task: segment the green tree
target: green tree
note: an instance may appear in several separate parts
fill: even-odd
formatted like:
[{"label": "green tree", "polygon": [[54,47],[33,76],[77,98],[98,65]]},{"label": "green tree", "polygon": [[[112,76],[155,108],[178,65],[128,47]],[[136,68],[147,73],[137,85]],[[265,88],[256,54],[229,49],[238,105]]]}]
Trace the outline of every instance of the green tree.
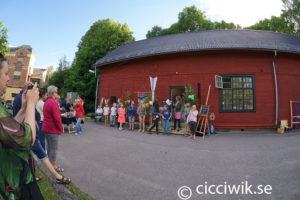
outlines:
[{"label": "green tree", "polygon": [[163,30],[162,27],[158,26],[153,26],[151,30],[147,32],[146,37],[148,38],[152,37],[156,37],[160,35],[162,30]]},{"label": "green tree", "polygon": [[[54,85],[59,88],[58,89],[59,93],[60,93],[64,96],[66,95],[65,84],[65,80],[68,76],[69,74],[66,73],[68,68],[70,68],[69,62],[67,61],[66,56],[62,56],[64,57],[60,58],[57,70],[52,73],[49,79],[47,86],[52,85]],[[53,65],[52,68],[53,70]],[[49,68],[51,68],[50,66]]]},{"label": "green tree", "polygon": [[235,24],[231,22],[232,23],[228,23],[223,20],[220,22],[215,22],[214,25],[214,29],[241,29],[241,26],[239,25],[235,25]]},{"label": "green tree", "polygon": [[282,11],[282,15],[287,23],[288,26],[292,29],[294,34],[299,36],[300,34],[300,0],[282,0],[284,7],[284,8]]},{"label": "green tree", "polygon": [[151,30],[147,32],[146,36],[147,38],[159,36],[164,35],[179,33],[197,31],[211,30],[220,29],[240,29],[242,28],[238,25],[233,24],[235,23],[228,23],[223,20],[224,21],[218,22],[213,22],[206,17],[205,14],[194,5],[189,7],[185,7],[178,15],[178,21],[170,26],[171,27],[163,29],[159,26],[154,26]]},{"label": "green tree", "polygon": [[63,88],[64,84],[64,72],[62,71],[57,71],[59,70],[55,71],[54,71],[50,77],[48,83],[47,88],[49,85],[53,85],[57,87],[58,88],[58,92],[60,93],[62,88]]},{"label": "green tree", "polygon": [[261,20],[257,23],[251,26],[246,28],[246,29],[261,30],[272,31],[276,32],[280,32],[289,34],[293,34],[293,29],[290,27],[288,25],[285,21],[284,17],[282,16],[279,17],[273,16],[272,15],[271,19],[267,19]]},{"label": "green tree", "polygon": [[126,23],[123,25],[110,19],[106,19],[104,20],[99,20],[94,23],[82,38],[78,45],[78,50],[76,54],[75,58],[73,62],[72,71],[69,75],[71,79],[67,78],[68,82],[68,85],[65,85],[66,89],[71,89],[75,92],[77,92],[81,95],[85,102],[85,108],[89,111],[93,111],[94,109],[95,92],[96,82],[96,78],[94,74],[89,72],[90,69],[93,69],[93,64],[99,59],[105,56],[109,52],[115,49],[124,44],[135,41],[135,40],[129,27]]},{"label": "green tree", "polygon": [[214,26],[212,22],[206,19],[206,17],[202,11],[198,10],[196,6],[194,4],[193,6],[187,7],[184,8],[183,11],[178,14],[178,31],[181,32],[189,32],[205,30],[210,30],[214,29]]},{"label": "green tree", "polygon": [[176,23],[172,24],[169,28],[163,29],[160,33],[160,35],[165,35],[178,33],[180,32],[179,30],[178,23]]},{"label": "green tree", "polygon": [[47,70],[50,76],[51,76],[52,72],[53,74],[54,66],[52,65],[48,67]]},{"label": "green tree", "polygon": [[0,53],[4,55],[9,51],[8,44],[9,46],[8,42],[7,37],[7,30],[4,26],[3,28],[3,23],[4,22],[0,21]]},{"label": "green tree", "polygon": [[65,55],[59,60],[58,71],[61,71],[66,70],[67,67],[71,65],[70,64],[67,60],[66,55]]},{"label": "green tree", "polygon": [[66,95],[68,91],[69,92],[76,91],[76,90],[73,86],[73,80],[75,80],[75,74],[73,70],[73,68],[74,67],[70,66],[68,67],[63,71],[64,73],[64,87],[62,88],[62,92],[65,96]]},{"label": "green tree", "polygon": [[300,1],[298,0],[282,0],[284,8],[283,7],[282,13],[279,17],[273,16],[269,19],[260,20],[259,22],[251,26],[246,28],[246,29],[265,30],[277,32],[280,32],[289,34],[300,35],[300,26],[299,28],[300,20]]}]

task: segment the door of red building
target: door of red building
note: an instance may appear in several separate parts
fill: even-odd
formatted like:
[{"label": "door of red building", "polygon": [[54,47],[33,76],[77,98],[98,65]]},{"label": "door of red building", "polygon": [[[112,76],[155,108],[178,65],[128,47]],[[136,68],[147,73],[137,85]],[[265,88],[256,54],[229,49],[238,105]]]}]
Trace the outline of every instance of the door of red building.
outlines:
[{"label": "door of red building", "polygon": [[173,102],[177,101],[176,100],[176,96],[178,96],[182,97],[183,93],[184,95],[185,90],[185,86],[169,86],[169,99]]}]

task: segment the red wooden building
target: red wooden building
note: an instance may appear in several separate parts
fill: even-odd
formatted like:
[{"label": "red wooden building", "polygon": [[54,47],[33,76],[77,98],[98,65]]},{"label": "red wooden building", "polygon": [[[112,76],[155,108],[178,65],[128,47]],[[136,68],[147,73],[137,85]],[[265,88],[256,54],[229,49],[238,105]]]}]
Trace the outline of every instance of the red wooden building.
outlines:
[{"label": "red wooden building", "polygon": [[[278,126],[279,120],[290,119],[290,113],[289,100],[300,100],[300,38],[295,36],[272,32],[245,30],[219,30],[176,34],[152,38],[126,44],[109,53],[104,57],[96,62],[94,66],[101,69],[98,88],[99,99],[103,97],[108,98],[112,96],[121,97],[129,90],[133,95],[133,99],[137,99],[137,91],[151,91],[150,86],[149,76],[158,77],[155,94],[160,101],[172,98],[173,95],[182,92],[184,86],[192,85],[198,99],[204,104],[209,84],[212,85],[209,103],[211,112],[216,114],[215,127],[220,128],[270,128]],[[215,88],[215,75],[221,76],[223,81],[222,88]]]}]

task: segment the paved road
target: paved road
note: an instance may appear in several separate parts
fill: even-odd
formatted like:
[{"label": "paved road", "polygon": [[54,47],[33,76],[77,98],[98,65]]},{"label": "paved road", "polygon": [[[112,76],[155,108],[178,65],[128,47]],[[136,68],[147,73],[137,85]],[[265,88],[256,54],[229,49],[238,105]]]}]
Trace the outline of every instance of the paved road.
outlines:
[{"label": "paved road", "polygon": [[[143,134],[136,131],[120,131],[115,128],[106,128],[102,125],[96,124],[91,121],[84,123],[83,135],[79,136],[64,134],[60,137],[59,146],[58,161],[65,169],[65,175],[72,177],[74,183],[84,191],[97,199],[104,200],[178,200],[177,190],[182,186],[190,186],[192,193],[191,199],[259,199],[300,200],[300,131],[294,131],[284,135],[277,134],[272,131],[248,131],[242,132],[236,131],[220,133],[212,136],[204,141],[198,138],[195,142],[180,135],[174,135],[168,136]],[[250,195],[248,190],[248,195],[229,195],[227,190],[227,195],[203,195],[197,194],[197,186],[201,184],[229,185],[236,184],[245,186],[246,182],[255,186],[261,185],[272,185],[271,195]],[[184,190],[182,195],[188,195],[188,191]],[[221,193],[225,192],[224,187],[220,187]],[[205,192],[205,188],[200,188],[200,192]],[[240,185],[240,194],[242,188]]]}]

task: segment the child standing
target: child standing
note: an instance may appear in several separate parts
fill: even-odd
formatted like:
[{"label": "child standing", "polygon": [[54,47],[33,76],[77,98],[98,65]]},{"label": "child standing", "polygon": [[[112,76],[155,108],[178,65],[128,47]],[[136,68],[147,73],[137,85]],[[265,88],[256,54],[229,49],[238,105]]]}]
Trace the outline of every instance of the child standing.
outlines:
[{"label": "child standing", "polygon": [[156,133],[158,136],[158,129],[159,123],[158,125],[159,120],[159,116],[158,111],[159,113],[159,107],[158,102],[156,99],[154,103],[153,102],[152,113],[153,123],[152,127],[149,130],[149,134],[152,134],[151,131],[155,126],[156,128]]},{"label": "child standing", "polygon": [[184,106],[184,114],[183,112],[184,116],[185,128],[185,132],[184,136],[187,136],[188,134],[188,125],[187,118],[189,114],[190,110],[190,104],[188,103],[187,102]]},{"label": "child standing", "polygon": [[119,130],[123,130],[122,126],[123,124],[124,122],[125,124],[125,111],[124,107],[122,103],[119,104],[118,115],[118,121],[120,124]]},{"label": "child standing", "polygon": [[96,121],[98,118],[100,123],[103,114],[103,110],[99,104],[98,107],[96,111],[96,115],[95,117]]},{"label": "child standing", "polygon": [[140,131],[144,132],[145,130],[145,122],[146,110],[144,101],[140,101],[137,112],[139,117],[139,132],[142,132]]},{"label": "child standing", "polygon": [[191,132],[192,135],[187,138],[189,138],[195,140],[196,138],[196,130],[197,120],[198,112],[196,106],[197,105],[193,105],[187,118],[187,122],[189,125]]},{"label": "child standing", "polygon": [[181,120],[181,98],[180,96],[176,96],[175,112],[174,125],[174,130],[176,130],[176,125],[178,122],[178,127],[177,131],[180,131],[181,127],[180,118]]},{"label": "child standing", "polygon": [[136,109],[136,105],[135,107],[134,102],[132,99],[131,104],[132,105],[128,106],[128,110],[129,124],[129,130],[133,130],[134,128],[135,117]]},{"label": "child standing", "polygon": [[[116,112],[117,116],[116,117],[118,120],[118,111],[122,100],[120,99],[122,98],[118,98],[117,100],[117,104],[116,109],[117,107]],[[118,129],[119,127],[119,122],[117,125]]]},{"label": "child standing", "polygon": [[168,110],[168,105],[165,105],[161,115],[162,115],[163,121],[164,130],[164,134],[166,134],[166,128],[168,132],[168,137],[170,134],[169,121],[172,115],[169,109]]},{"label": "child standing", "polygon": [[113,106],[111,107],[110,114],[110,126],[114,127],[115,125],[117,110],[116,103],[113,103]]},{"label": "child standing", "polygon": [[105,107],[103,109],[103,113],[105,120],[105,127],[108,127],[108,121],[109,109],[108,104],[105,104]]}]

